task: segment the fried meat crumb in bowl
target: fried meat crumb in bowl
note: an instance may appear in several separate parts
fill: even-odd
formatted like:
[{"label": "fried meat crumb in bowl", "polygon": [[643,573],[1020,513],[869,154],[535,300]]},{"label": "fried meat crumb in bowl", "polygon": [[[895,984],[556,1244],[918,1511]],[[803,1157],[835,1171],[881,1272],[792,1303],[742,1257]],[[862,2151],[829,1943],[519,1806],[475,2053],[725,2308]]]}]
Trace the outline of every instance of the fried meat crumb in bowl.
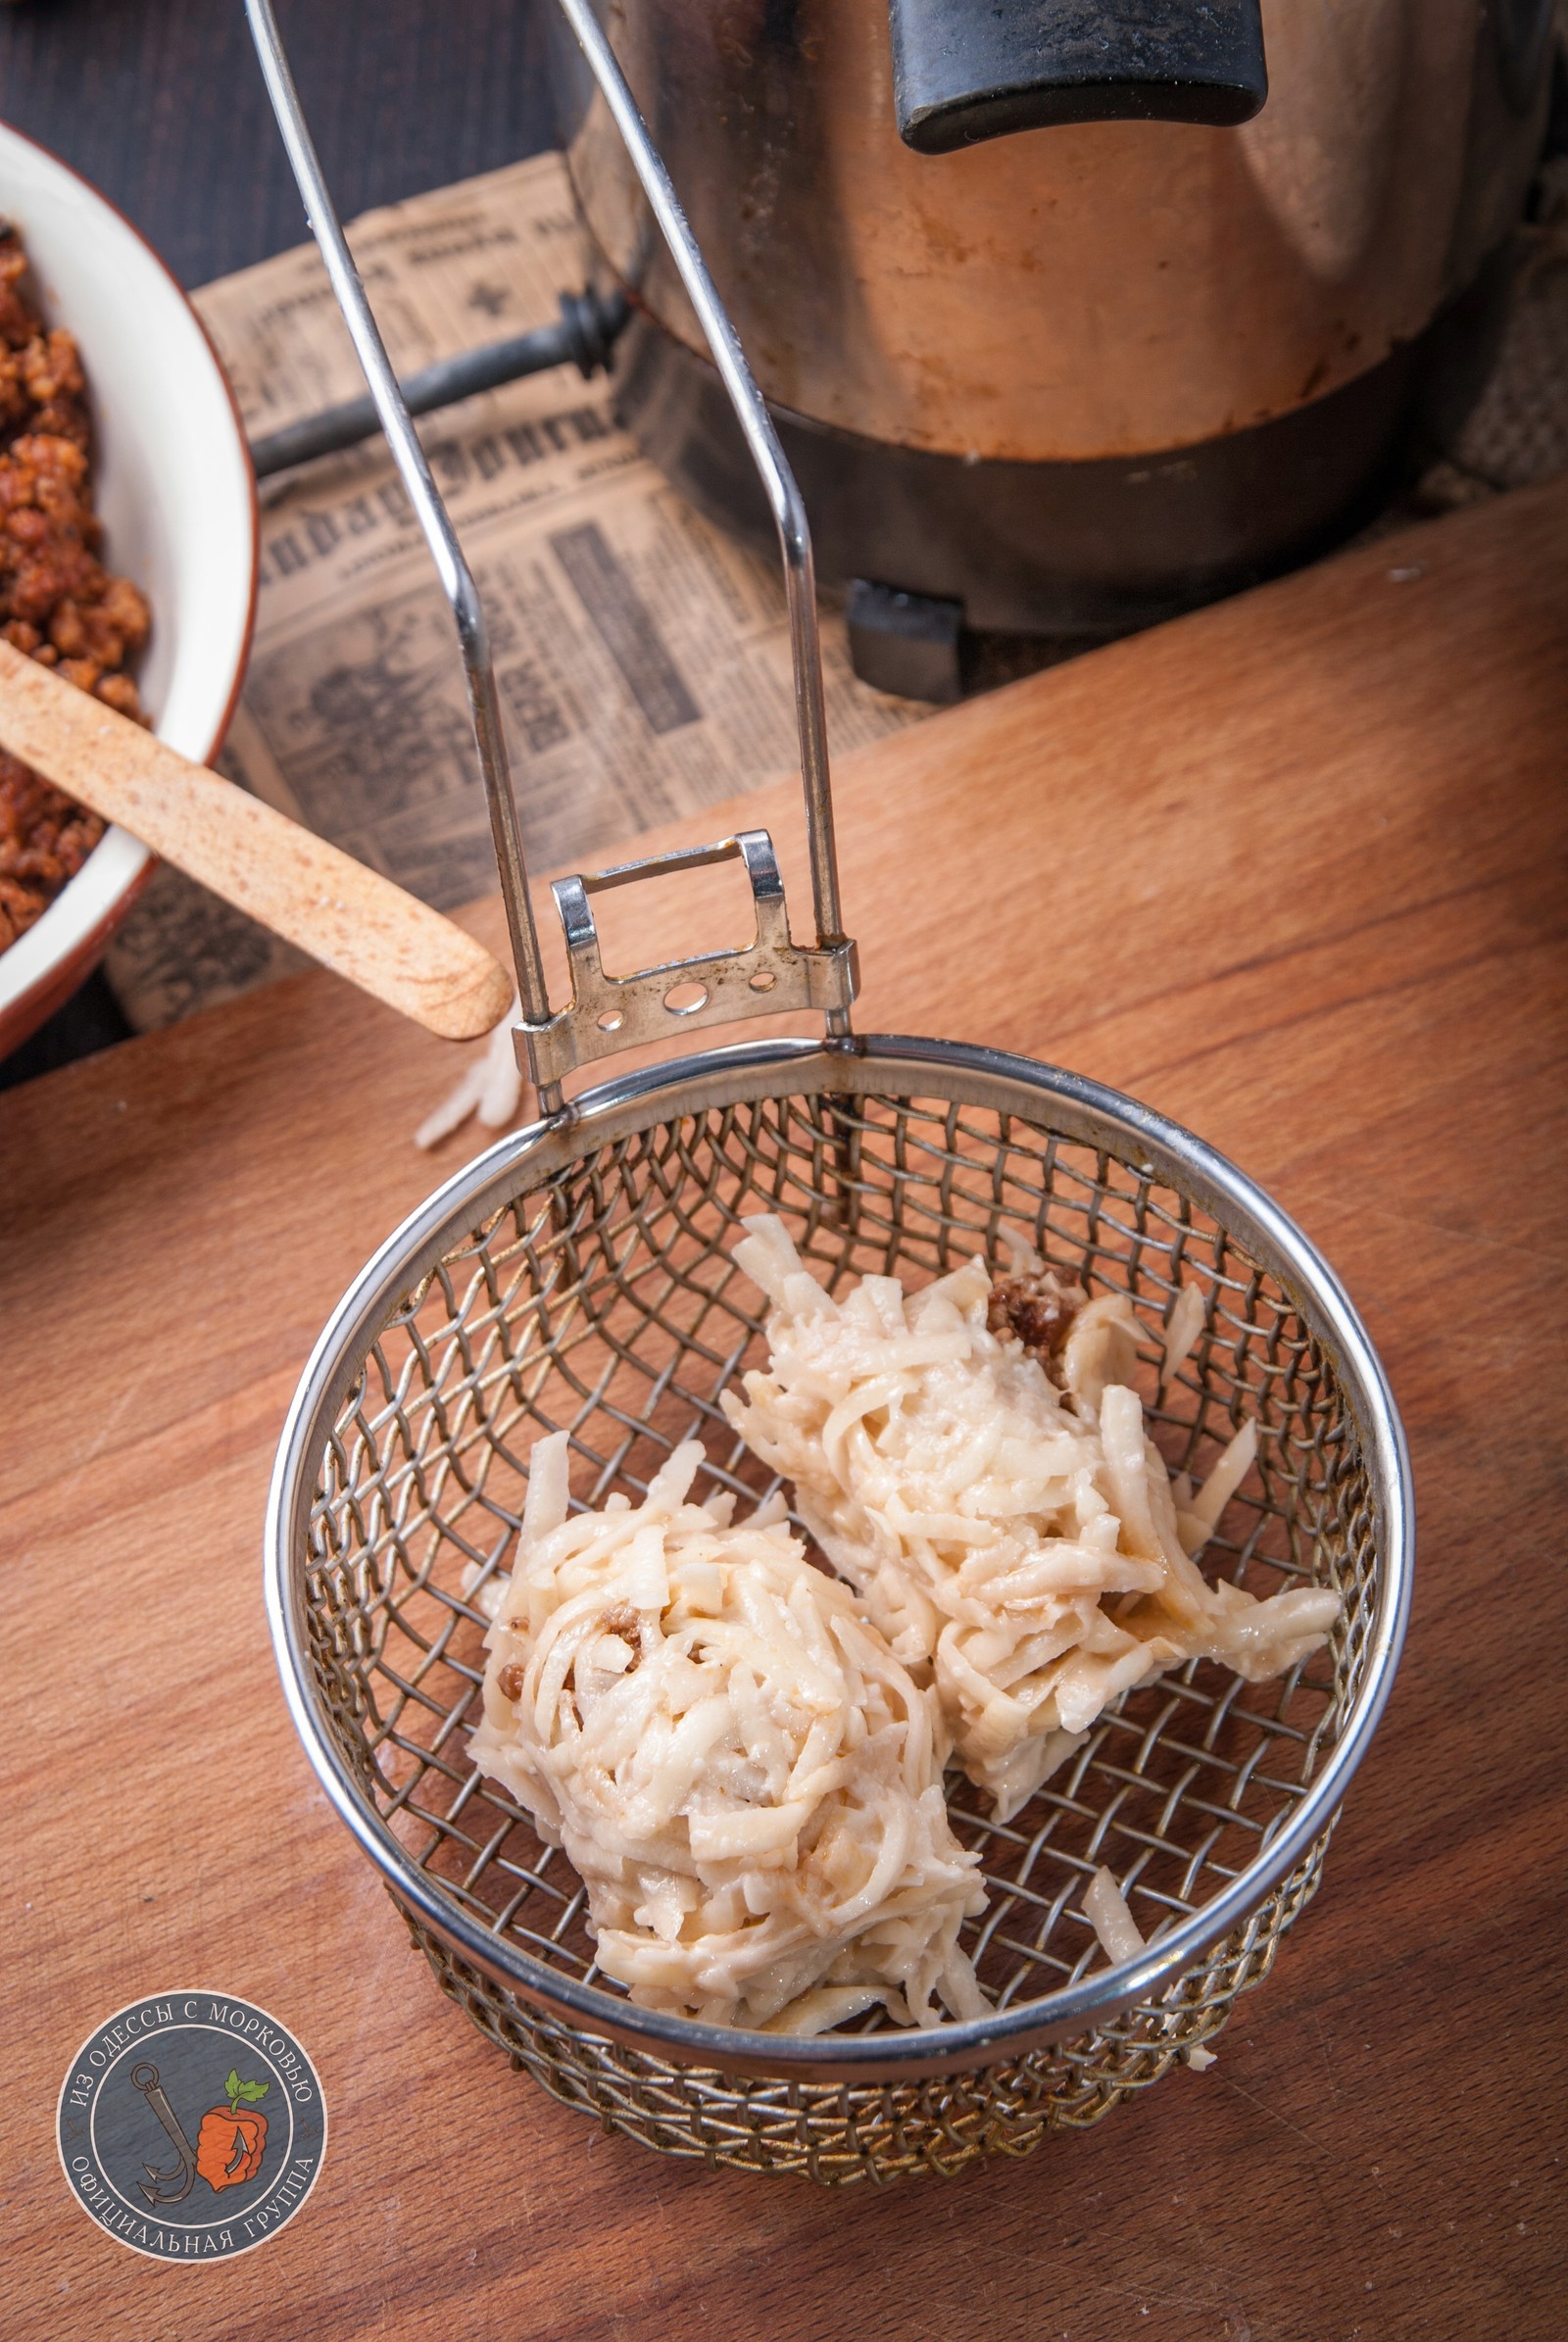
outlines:
[{"label": "fried meat crumb in bowl", "polygon": [[[102,533],[92,503],[92,429],[79,352],[68,327],[46,327],[30,288],[28,257],[16,226],[0,219],[0,637],[126,716],[141,719],[140,701],[127,665],[147,641],[150,614],[145,599],[130,580],[115,576],[97,556]],[[82,865],[107,825],[15,757],[0,749],[0,951],[31,926]]]}]

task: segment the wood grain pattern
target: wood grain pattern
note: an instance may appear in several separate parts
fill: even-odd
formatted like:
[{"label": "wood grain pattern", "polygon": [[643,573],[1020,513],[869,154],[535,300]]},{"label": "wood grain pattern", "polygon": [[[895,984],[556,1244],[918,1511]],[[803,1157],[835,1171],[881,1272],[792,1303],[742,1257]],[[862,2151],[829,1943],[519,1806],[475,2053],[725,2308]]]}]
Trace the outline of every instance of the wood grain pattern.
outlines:
[{"label": "wood grain pattern", "polygon": [[[7,1433],[0,1460],[0,1537],[10,1637],[5,2153],[9,2331],[27,2337],[570,2337],[570,2342],[930,2337],[1228,2342],[1538,2341],[1561,2331],[1562,1839],[1568,1819],[1550,1573],[1562,1563],[1563,739],[1568,735],[1568,491],[1554,490],[1432,526],[972,704],[845,762],[838,785],[846,901],[868,976],[861,1022],[980,1039],[1069,1062],[1186,1120],[1262,1178],[1341,1269],[1380,1346],[1412,1435],[1421,1528],[1414,1626],[1388,1718],[1345,1812],[1319,1898],[1223,2035],[1212,2073],[1176,2074],[1098,2128],[964,2181],[844,2196],[670,2167],[555,2108],[442,2002],[293,1743],[266,1649],[258,1547],[266,1480],[285,1402],[327,1309],[372,1246],[432,1181],[406,1137],[450,1070],[441,1048],[320,979],[305,977],[55,1075],[3,1101]],[[247,1993],[297,2027],[323,2071],[334,2125],[323,2179],[304,2214],[265,2253],[202,2272],[139,2263],[89,2225],[63,2188],[50,2129],[64,2064],[90,2024],[138,1992],[191,1980]],[[687,918],[690,902],[733,905],[710,872],[708,894],[608,897],[627,922],[611,964],[728,939]],[[783,789],[744,816],[773,820],[799,869],[799,832]]]},{"label": "wood grain pattern", "polygon": [[107,820],[118,823],[172,863],[373,998],[448,1041],[484,1035],[508,1012],[513,981],[487,949],[441,914],[227,779],[183,757],[149,732],[0,640],[0,745]]}]

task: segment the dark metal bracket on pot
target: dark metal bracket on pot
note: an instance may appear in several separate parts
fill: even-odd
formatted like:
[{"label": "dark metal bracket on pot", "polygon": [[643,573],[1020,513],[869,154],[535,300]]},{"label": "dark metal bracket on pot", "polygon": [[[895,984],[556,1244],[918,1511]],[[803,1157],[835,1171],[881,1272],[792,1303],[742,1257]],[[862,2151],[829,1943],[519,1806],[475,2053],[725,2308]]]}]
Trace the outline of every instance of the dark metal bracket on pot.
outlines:
[{"label": "dark metal bracket on pot", "polygon": [[[560,296],[561,320],[438,362],[401,380],[401,395],[411,415],[422,415],[487,391],[565,364],[575,365],[585,380],[610,368],[613,347],[631,316],[631,302],[618,287],[606,295],[590,285]],[[382,429],[374,402],[368,394],[300,420],[251,443],[252,464],[259,480],[371,439]]]}]

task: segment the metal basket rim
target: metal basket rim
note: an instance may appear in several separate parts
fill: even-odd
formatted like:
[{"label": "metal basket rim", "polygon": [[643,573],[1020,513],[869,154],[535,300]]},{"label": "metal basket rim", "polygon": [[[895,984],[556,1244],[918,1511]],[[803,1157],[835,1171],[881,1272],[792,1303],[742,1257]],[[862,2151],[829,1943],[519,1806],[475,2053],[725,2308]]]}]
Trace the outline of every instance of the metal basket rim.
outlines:
[{"label": "metal basket rim", "polygon": [[[662,2060],[801,2082],[897,2082],[971,2070],[1076,2037],[1140,2003],[1154,2001],[1212,1944],[1245,1921],[1332,1821],[1385,1707],[1406,1632],[1413,1575],[1414,1493],[1403,1427],[1378,1356],[1339,1278],[1295,1222],[1240,1168],[1180,1124],[1117,1091],[1045,1062],[977,1046],[896,1035],[857,1035],[847,1041],[779,1040],[709,1049],[597,1084],[557,1114],[502,1138],[444,1183],[389,1236],[347,1289],[314,1347],[288,1411],[270,1485],[265,1535],[266,1608],[285,1699],[310,1762],[334,1808],[398,1899],[498,1982],[577,2028]],[[805,2039],[723,2028],[655,2012],[563,1975],[484,1928],[443,1895],[369,1804],[337,1745],[314,1678],[306,1632],[301,1550],[326,1431],[358,1376],[357,1364],[395,1305],[460,1237],[512,1199],[523,1168],[539,1176],[678,1113],[770,1096],[835,1094],[939,1096],[1031,1119],[1049,1102],[1055,1127],[1088,1143],[1139,1147],[1157,1177],[1163,1164],[1281,1280],[1336,1366],[1354,1415],[1369,1471],[1384,1569],[1361,1685],[1339,1740],[1295,1811],[1231,1883],[1139,1958],[991,2017],[919,2030]]]}]

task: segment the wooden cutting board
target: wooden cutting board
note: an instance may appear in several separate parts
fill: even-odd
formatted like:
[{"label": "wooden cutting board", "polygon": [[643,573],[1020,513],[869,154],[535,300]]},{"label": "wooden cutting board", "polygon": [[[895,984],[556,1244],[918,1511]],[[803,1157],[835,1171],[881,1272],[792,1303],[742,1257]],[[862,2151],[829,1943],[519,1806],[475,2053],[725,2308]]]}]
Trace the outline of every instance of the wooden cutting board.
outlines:
[{"label": "wooden cutting board", "polygon": [[[1558,2333],[1564,2247],[1560,2149],[1563,1747],[1558,1618],[1563,1540],[1563,778],[1568,726],[1568,488],[1439,523],[1011,688],[845,760],[838,778],[845,896],[867,972],[863,1024],[973,1038],[1065,1061],[1173,1112],[1257,1174],[1327,1250],[1364,1312],[1403,1406],[1415,1456],[1421,1537],[1414,1627],[1386,1726],[1351,1794],[1320,1894],[1201,2076],[1182,2071],[1089,2133],[966,2179],[829,2197],[799,2183],[703,2175],[599,2134],[514,2074],[437,1995],[369,1871],[324,1804],[287,1725],[263,1624],[259,1537],[268,1472],[286,1400],[328,1308],[375,1243],[473,1141],[466,1134],[433,1169],[408,1136],[451,1074],[452,1054],[323,976],[290,982],[13,1093],[4,1099],[0,1550],[8,1633],[4,2152],[8,2333],[32,2337],[1167,2337],[1265,2342]],[[91,2225],[65,2191],[51,2129],[66,2063],[93,2024],[138,1994],[194,1982],[245,1994],[296,2028],[323,2073],[333,2129],[318,2192],[274,2244],[202,2271],[139,2261]],[[615,897],[612,961],[716,942],[736,913],[721,871],[686,893]],[[788,790],[744,802],[797,847]]]}]

